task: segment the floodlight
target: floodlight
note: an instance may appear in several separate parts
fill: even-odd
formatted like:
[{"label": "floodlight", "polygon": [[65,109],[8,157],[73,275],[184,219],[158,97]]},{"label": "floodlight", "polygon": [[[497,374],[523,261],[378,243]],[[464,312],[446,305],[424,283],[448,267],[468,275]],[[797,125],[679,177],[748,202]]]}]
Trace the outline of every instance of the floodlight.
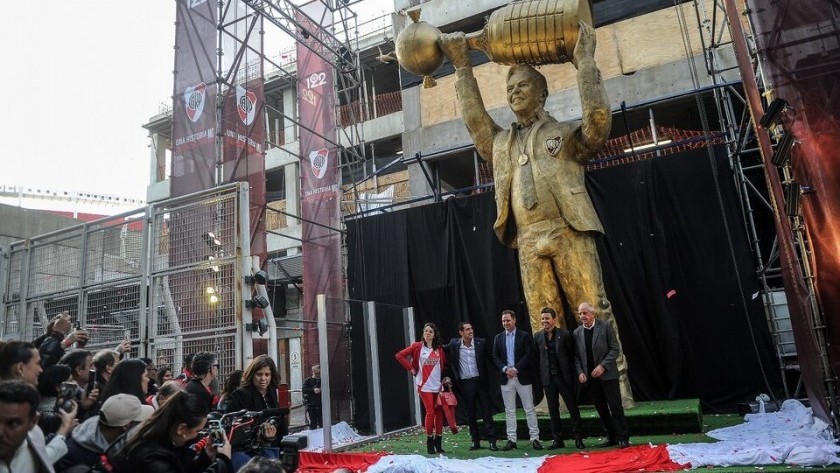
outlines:
[{"label": "floodlight", "polygon": [[204,257],[205,261],[211,264],[212,264],[211,268],[213,272],[219,272],[219,266],[214,264],[215,257],[211,255],[208,255]]},{"label": "floodlight", "polygon": [[202,238],[207,245],[212,247],[219,246],[223,246],[220,240],[214,232],[205,232],[202,236]]},{"label": "floodlight", "polygon": [[790,217],[794,217],[798,215],[799,211],[801,193],[799,184],[795,182],[791,182],[788,186],[785,193],[785,213]]},{"label": "floodlight", "polygon": [[250,285],[251,284],[265,285],[268,281],[269,278],[267,273],[261,270],[252,275],[245,276],[245,283]]},{"label": "floodlight", "polygon": [[788,162],[792,148],[795,143],[794,133],[787,131],[778,143],[771,160],[772,164],[778,167],[784,167]]},{"label": "floodlight", "polygon": [[780,116],[788,106],[788,102],[783,99],[777,97],[769,104],[760,120],[759,124],[764,128],[768,128],[772,124],[776,123]]},{"label": "floodlight", "polygon": [[256,295],[250,300],[245,301],[247,308],[252,308],[256,307],[262,309],[268,307],[270,303],[267,298],[261,295]]},{"label": "floodlight", "polygon": [[268,323],[266,317],[259,318],[261,319],[253,321],[249,328],[254,332],[258,332],[261,337],[268,329]]}]

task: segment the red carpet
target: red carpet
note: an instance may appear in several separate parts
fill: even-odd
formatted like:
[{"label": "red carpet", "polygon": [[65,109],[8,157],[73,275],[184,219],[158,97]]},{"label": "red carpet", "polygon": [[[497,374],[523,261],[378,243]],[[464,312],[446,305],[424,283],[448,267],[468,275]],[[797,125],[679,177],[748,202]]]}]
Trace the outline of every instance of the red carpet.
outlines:
[{"label": "red carpet", "polygon": [[371,465],[377,462],[384,454],[374,453],[328,453],[301,451],[299,457],[299,467],[297,471],[303,473],[333,472],[336,468],[346,468],[352,471],[364,471]]},{"label": "red carpet", "polygon": [[560,472],[567,473],[610,473],[656,471],[674,471],[687,469],[690,465],[680,465],[670,460],[669,453],[664,445],[652,447],[645,445],[622,449],[618,449],[600,452],[580,453],[550,457],[538,470],[538,473]]}]

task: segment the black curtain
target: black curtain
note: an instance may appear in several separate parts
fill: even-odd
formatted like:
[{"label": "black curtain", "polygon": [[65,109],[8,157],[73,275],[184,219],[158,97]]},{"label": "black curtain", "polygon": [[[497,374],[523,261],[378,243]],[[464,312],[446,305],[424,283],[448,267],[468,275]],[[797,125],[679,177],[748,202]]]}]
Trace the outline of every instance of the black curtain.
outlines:
[{"label": "black curtain", "polygon": [[[631,383],[637,401],[699,397],[707,408],[734,411],[736,402],[751,400],[759,393],[780,390],[779,372],[765,318],[737,195],[724,150],[718,149],[714,159],[703,149],[587,172],[587,186],[607,233],[598,242],[606,289],[614,311],[628,363]],[[426,322],[436,323],[446,339],[457,336],[457,323],[470,319],[479,337],[490,339],[501,330],[499,315],[507,307],[517,312],[520,329],[530,330],[520,283],[516,253],[500,244],[491,228],[496,216],[494,194],[486,193],[348,221],[348,282],[351,299],[414,307],[417,330]],[[392,355],[405,345],[401,312],[393,311],[377,319],[384,396],[391,406],[385,413],[386,428],[410,425],[406,375]],[[363,430],[369,426],[366,364],[354,362],[353,377],[357,427]],[[353,317],[353,360],[364,360],[364,328],[359,317]]]}]

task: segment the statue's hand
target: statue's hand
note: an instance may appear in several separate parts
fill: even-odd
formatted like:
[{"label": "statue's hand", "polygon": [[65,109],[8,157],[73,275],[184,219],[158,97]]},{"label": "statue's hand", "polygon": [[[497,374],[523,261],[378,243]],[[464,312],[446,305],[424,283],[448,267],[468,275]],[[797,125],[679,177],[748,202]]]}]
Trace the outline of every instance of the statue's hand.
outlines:
[{"label": "statue's hand", "polygon": [[471,66],[466,38],[464,32],[452,32],[454,33],[442,34],[438,37],[438,44],[444,54],[456,69],[466,68]]},{"label": "statue's hand", "polygon": [[579,33],[577,43],[574,50],[574,55],[572,62],[576,68],[580,60],[587,59],[594,59],[594,55],[596,46],[596,35],[593,27],[581,21],[579,23]]}]

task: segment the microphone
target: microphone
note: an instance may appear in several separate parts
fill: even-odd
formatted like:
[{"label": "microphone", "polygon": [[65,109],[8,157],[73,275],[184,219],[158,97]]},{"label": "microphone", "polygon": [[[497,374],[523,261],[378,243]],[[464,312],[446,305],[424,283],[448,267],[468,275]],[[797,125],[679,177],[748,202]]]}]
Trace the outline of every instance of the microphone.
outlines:
[{"label": "microphone", "polygon": [[243,417],[252,418],[261,422],[266,419],[272,417],[276,417],[288,414],[290,410],[287,408],[270,408],[260,411],[249,411],[244,414]]}]

